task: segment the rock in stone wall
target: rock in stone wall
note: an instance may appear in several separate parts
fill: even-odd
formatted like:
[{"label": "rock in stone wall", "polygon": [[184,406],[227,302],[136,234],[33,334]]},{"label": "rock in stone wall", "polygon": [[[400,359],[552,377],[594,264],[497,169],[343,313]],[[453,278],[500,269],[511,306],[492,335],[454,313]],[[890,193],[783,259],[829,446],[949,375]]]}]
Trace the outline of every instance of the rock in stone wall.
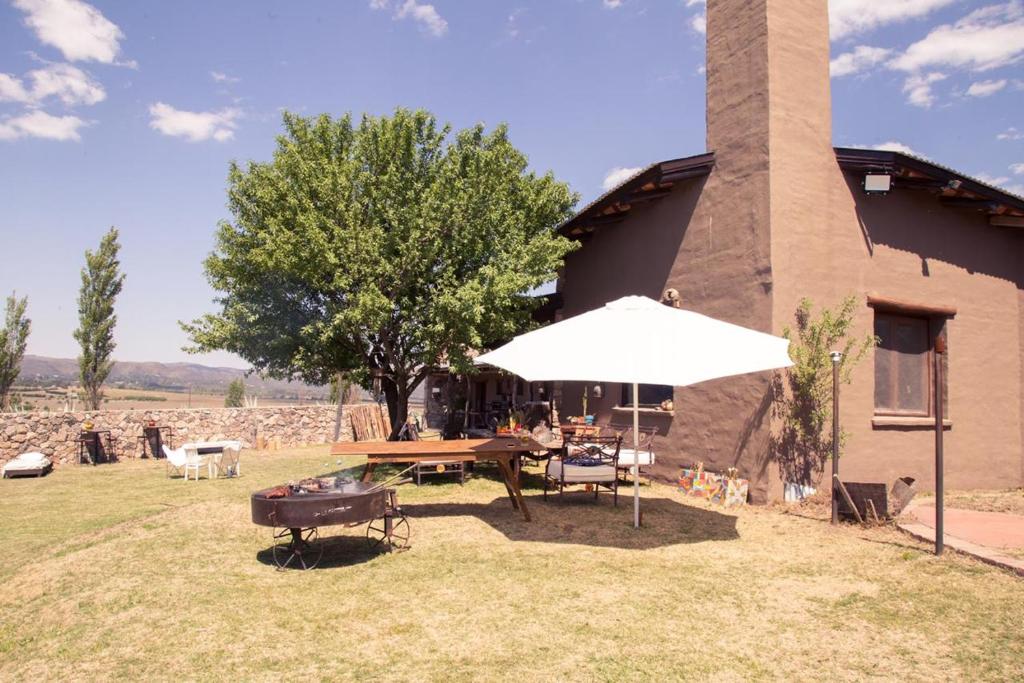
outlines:
[{"label": "rock in stone wall", "polygon": [[[77,463],[78,453],[77,438],[86,420],[92,421],[96,430],[111,430],[116,456],[123,458],[138,455],[141,451],[139,440],[144,424],[153,419],[157,425],[171,427],[174,445],[190,441],[232,439],[240,440],[247,448],[277,448],[326,443],[333,441],[336,412],[336,406],[288,407],[97,411],[65,413],[36,412],[0,414],[0,465],[26,451],[38,451],[50,456],[55,465]],[[339,440],[352,441],[351,425],[346,409]]]}]

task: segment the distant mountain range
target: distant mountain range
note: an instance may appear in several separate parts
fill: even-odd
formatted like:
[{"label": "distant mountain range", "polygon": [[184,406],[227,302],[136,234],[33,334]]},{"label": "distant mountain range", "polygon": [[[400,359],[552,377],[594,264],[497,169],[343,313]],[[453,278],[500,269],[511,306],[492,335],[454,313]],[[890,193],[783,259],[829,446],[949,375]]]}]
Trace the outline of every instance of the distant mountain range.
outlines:
[{"label": "distant mountain range", "polygon": [[[169,391],[187,391],[190,387],[195,392],[223,393],[232,380],[244,377],[247,393],[276,398],[321,398],[329,395],[329,388],[306,385],[301,383],[262,379],[254,374],[246,377],[244,371],[236,368],[212,367],[191,363],[173,363],[117,361],[107,382],[112,386]],[[17,382],[20,385],[50,386],[76,385],[78,380],[77,360],[25,355]]]}]

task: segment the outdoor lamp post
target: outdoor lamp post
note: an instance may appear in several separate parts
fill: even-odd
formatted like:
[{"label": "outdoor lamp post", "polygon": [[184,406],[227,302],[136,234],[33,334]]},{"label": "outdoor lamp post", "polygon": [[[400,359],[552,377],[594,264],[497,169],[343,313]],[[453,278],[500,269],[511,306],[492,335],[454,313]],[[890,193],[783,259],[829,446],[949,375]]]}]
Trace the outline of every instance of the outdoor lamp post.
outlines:
[{"label": "outdoor lamp post", "polygon": [[934,402],[935,424],[935,492],[936,497],[935,516],[935,555],[942,555],[944,548],[944,455],[943,448],[944,410],[942,390],[942,356],[946,350],[945,337],[940,333],[934,340]]},{"label": "outdoor lamp post", "polygon": [[843,353],[834,350],[830,355],[832,363],[833,395],[833,404],[832,413],[833,423],[832,476],[831,480],[832,484],[831,494],[832,514],[831,523],[834,525],[839,523],[839,505],[837,493],[839,469],[839,454],[840,438],[839,415],[839,370]]}]

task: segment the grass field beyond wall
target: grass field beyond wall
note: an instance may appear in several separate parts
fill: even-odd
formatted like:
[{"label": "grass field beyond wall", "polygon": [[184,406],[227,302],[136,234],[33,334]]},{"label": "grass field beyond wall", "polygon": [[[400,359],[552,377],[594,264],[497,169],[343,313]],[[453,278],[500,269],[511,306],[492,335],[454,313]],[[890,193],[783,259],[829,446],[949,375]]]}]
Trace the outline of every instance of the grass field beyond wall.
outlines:
[{"label": "grass field beyond wall", "polygon": [[0,480],[0,680],[194,679],[255,680],[566,680],[1017,680],[1024,669],[1024,581],[962,557],[933,558],[927,548],[891,530],[832,529],[825,523],[769,509],[747,509],[729,513],[686,502],[672,487],[644,487],[646,528],[634,531],[628,498],[616,510],[606,495],[596,504],[584,493],[544,504],[534,475],[526,480],[534,523],[525,523],[510,507],[501,484],[482,472],[467,483],[401,487],[399,497],[411,518],[414,546],[405,552],[381,556],[365,551],[364,528],[322,530],[337,535],[321,570],[277,573],[267,558],[271,530],[250,523],[248,494],[254,489],[335,469],[321,447],[269,455],[244,453],[241,479],[192,482],[165,478],[162,462],[138,461],[108,466],[65,468],[42,480]]}]

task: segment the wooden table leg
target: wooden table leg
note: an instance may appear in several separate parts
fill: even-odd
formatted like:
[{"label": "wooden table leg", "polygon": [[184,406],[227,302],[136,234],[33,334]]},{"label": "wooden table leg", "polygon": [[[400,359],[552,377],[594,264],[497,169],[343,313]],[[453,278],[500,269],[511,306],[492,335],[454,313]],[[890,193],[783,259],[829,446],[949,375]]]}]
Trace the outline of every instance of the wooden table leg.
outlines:
[{"label": "wooden table leg", "polygon": [[502,473],[514,507],[522,512],[524,519],[528,522],[532,521],[531,517],[519,487],[518,481],[514,478],[510,461],[498,458],[498,466]]},{"label": "wooden table leg", "polygon": [[376,463],[368,461],[366,465],[362,476],[361,481],[365,483],[371,481],[374,469],[375,469]]}]

